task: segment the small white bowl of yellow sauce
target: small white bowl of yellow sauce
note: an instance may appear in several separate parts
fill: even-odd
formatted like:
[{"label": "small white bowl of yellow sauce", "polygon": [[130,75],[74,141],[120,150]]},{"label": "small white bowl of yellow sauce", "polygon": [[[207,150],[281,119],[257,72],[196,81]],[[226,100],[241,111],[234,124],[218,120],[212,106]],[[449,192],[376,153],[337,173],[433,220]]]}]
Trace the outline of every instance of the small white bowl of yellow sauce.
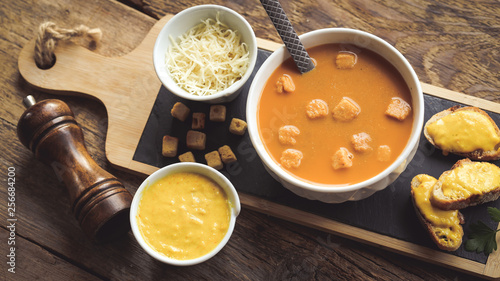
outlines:
[{"label": "small white bowl of yellow sauce", "polygon": [[239,198],[235,188],[227,178],[215,169],[199,163],[176,163],[160,169],[148,177],[141,185],[134,196],[131,206],[130,215],[130,221],[133,234],[141,247],[151,256],[157,260],[169,264],[179,266],[187,266],[196,264],[206,261],[218,253],[228,241],[233,231],[236,219],[241,209]]}]

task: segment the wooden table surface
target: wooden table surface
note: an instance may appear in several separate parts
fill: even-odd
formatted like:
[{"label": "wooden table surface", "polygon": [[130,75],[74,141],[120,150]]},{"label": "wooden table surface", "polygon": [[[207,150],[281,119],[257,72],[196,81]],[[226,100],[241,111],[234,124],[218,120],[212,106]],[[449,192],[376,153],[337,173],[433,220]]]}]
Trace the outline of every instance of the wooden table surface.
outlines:
[{"label": "wooden table surface", "polygon": [[[188,267],[173,267],[154,261],[140,248],[131,234],[107,244],[94,244],[85,237],[71,212],[67,192],[51,168],[37,161],[29,150],[22,146],[16,135],[17,122],[24,110],[21,100],[30,93],[38,100],[57,97],[69,104],[83,130],[88,151],[99,165],[116,176],[133,195],[144,178],[113,168],[107,160],[104,151],[107,122],[105,109],[99,102],[79,97],[49,95],[31,87],[20,76],[17,65],[17,58],[23,46],[34,37],[39,24],[49,20],[68,28],[81,24],[103,29],[103,40],[95,52],[108,56],[121,56],[134,49],[157,20],[168,13],[175,14],[188,7],[200,4],[221,4],[233,9],[243,15],[253,27],[258,37],[282,43],[258,0],[176,0],[124,0],[120,2],[109,0],[7,0],[0,3],[1,94],[0,99],[0,170],[2,182],[0,206],[0,253],[2,257],[0,280],[180,280],[360,280],[475,280],[477,277],[421,261],[278,219],[243,208],[232,237],[226,247],[212,259],[199,265]],[[442,1],[420,0],[333,0],[281,0],[282,5],[299,34],[324,27],[345,27],[361,29],[383,38],[400,50],[413,66],[421,81],[495,102],[500,102],[500,4],[497,0],[464,0]],[[12,234],[7,222],[7,179],[9,169],[15,169],[15,216],[17,220],[14,233],[16,269],[15,273],[7,272],[6,255],[10,254],[9,238]]]}]

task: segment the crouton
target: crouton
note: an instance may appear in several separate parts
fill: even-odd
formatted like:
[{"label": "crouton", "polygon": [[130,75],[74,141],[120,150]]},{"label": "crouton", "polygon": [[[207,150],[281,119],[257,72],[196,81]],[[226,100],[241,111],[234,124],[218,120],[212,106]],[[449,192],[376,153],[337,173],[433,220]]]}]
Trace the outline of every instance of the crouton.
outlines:
[{"label": "crouton", "polygon": [[192,117],[192,129],[204,129],[205,125],[205,113],[195,112]]},{"label": "crouton", "polygon": [[332,165],[335,170],[352,167],[353,163],[352,161],[354,157],[352,153],[350,153],[348,149],[344,147],[341,147],[334,155],[332,158],[333,163]]},{"label": "crouton", "polygon": [[205,153],[205,158],[208,166],[209,166],[217,170],[219,170],[223,168],[223,164],[221,161],[221,159],[218,151],[213,151],[206,154]]},{"label": "crouton", "polygon": [[326,102],[320,99],[313,99],[306,107],[306,112],[307,116],[311,119],[314,119],[326,116],[327,115],[329,111],[328,106]]},{"label": "crouton", "polygon": [[205,149],[206,139],[206,134],[201,132],[190,130],[187,133],[186,140],[186,144],[188,148],[198,150],[203,150]]},{"label": "crouton", "polygon": [[391,150],[389,146],[385,145],[382,145],[378,147],[377,152],[377,160],[382,162],[389,161],[391,156]]},{"label": "crouton", "polygon": [[334,119],[341,121],[348,121],[352,120],[357,117],[361,110],[358,104],[356,103],[351,99],[346,97],[344,97],[335,107],[332,112],[332,115]]},{"label": "crouton", "polygon": [[242,120],[237,118],[233,118],[231,121],[229,129],[230,132],[237,135],[243,135],[245,132],[247,127],[247,123],[246,122]]},{"label": "crouton", "polygon": [[166,157],[175,157],[177,154],[178,142],[178,138],[166,135],[163,137],[162,148],[162,155]]},{"label": "crouton", "polygon": [[394,97],[392,99],[385,112],[386,115],[394,118],[400,121],[404,120],[409,114],[411,110],[411,107],[407,102],[400,98]]},{"label": "crouton", "polygon": [[171,115],[175,118],[179,119],[181,121],[185,121],[188,116],[190,112],[190,110],[187,106],[180,102],[176,102],[171,110]]},{"label": "crouton", "polygon": [[223,163],[227,164],[230,163],[237,161],[237,159],[235,155],[231,149],[228,145],[224,145],[218,149],[218,151],[221,157]]},{"label": "crouton", "polygon": [[178,156],[180,162],[196,162],[194,156],[192,152],[188,151],[188,152],[182,154]]},{"label": "crouton", "polygon": [[210,106],[209,120],[215,122],[224,122],[226,118],[226,107],[223,105],[214,105]]},{"label": "crouton", "polygon": [[293,167],[294,168],[298,168],[300,165],[303,155],[301,151],[294,149],[286,149],[284,152],[283,150],[280,160],[281,165],[289,169]]},{"label": "crouton", "polygon": [[276,83],[276,88],[279,93],[288,92],[286,93],[291,93],[295,91],[295,86],[292,79],[289,75],[285,74],[281,76]]},{"label": "crouton", "polygon": [[278,131],[278,136],[279,142],[283,145],[295,145],[296,141],[295,137],[296,137],[300,134],[300,130],[295,126],[291,125],[287,125],[280,127]]},{"label": "crouton", "polygon": [[360,152],[368,152],[373,150],[373,149],[369,144],[372,140],[371,136],[368,134],[364,132],[360,133],[359,133],[352,136],[351,141],[355,151]]},{"label": "crouton", "polygon": [[346,51],[342,51],[340,52],[339,52],[336,58],[336,64],[338,69],[349,69],[353,68],[357,61],[357,56],[355,53]]}]

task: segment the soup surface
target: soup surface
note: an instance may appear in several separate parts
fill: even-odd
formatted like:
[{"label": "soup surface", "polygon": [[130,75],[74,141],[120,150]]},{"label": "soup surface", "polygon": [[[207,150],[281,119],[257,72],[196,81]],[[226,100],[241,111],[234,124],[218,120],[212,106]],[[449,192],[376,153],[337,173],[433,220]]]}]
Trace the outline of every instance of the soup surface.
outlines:
[{"label": "soup surface", "polygon": [[261,95],[257,112],[257,117],[260,136],[269,154],[285,170],[297,177],[310,182],[324,184],[343,185],[357,183],[368,179],[383,171],[398,157],[407,143],[411,133],[413,118],[411,111],[411,94],[402,77],[392,65],[380,56],[369,50],[349,45],[327,44],[308,49],[309,54],[315,60],[316,68],[306,74],[300,74],[290,58],[274,71],[268,80]]},{"label": "soup surface", "polygon": [[137,220],[141,234],[149,245],[158,252],[170,258],[181,260],[187,260],[200,257],[210,252],[220,243],[228,231],[230,218],[230,209],[226,194],[219,185],[210,179],[202,175],[194,173],[176,173],[168,176],[151,184],[148,188],[144,190],[139,205]]}]

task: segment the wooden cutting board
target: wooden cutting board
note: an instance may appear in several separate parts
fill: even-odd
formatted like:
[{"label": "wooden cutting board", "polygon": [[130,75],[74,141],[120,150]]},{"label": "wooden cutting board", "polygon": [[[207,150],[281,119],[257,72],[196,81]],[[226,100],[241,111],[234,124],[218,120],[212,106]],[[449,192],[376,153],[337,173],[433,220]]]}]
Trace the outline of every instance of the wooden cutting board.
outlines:
[{"label": "wooden cutting board", "polygon": [[[33,59],[34,51],[34,39],[24,47],[19,57],[19,71],[28,83],[45,91],[59,94],[82,95],[97,99],[103,103],[108,113],[108,130],[106,140],[106,154],[109,161],[113,164],[134,173],[151,174],[161,166],[161,160],[154,165],[145,161],[137,161],[138,148],[143,136],[157,101],[161,95],[168,95],[155,74],[152,61],[152,52],[155,40],[162,27],[173,16],[169,15],[163,18],[155,24],[143,41],[135,50],[122,57],[104,57],[72,43],[62,43],[56,49],[56,64],[50,69],[42,70],[37,67]],[[260,195],[252,192],[242,192],[237,186],[242,204],[248,208],[284,219],[409,256],[484,277],[493,278],[500,278],[500,251],[495,252],[481,261],[438,250],[432,244],[411,242],[396,235],[389,235],[374,231],[355,222],[333,219],[311,208],[303,208],[294,202],[282,202],[267,194]],[[440,99],[462,104],[476,106],[500,115],[500,104],[495,103],[422,83],[423,92],[430,97],[428,102],[439,105]],[[282,45],[258,38],[258,45],[261,50],[273,51]],[[241,114],[241,104],[233,112]],[[175,128],[176,124],[168,124]]]}]

